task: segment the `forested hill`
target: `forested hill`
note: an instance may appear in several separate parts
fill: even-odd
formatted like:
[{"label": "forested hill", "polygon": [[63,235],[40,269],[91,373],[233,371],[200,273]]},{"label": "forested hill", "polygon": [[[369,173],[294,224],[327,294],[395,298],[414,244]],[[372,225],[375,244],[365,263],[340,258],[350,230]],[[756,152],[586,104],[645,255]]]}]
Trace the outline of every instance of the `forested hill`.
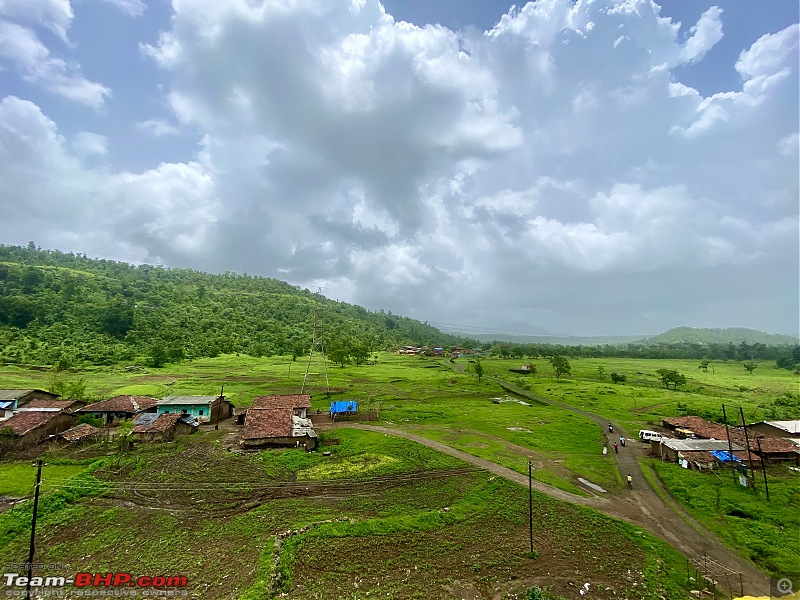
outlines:
[{"label": "forested hill", "polygon": [[63,368],[85,364],[110,364],[122,361],[141,362],[155,366],[171,361],[239,352],[255,356],[306,353],[310,344],[314,306],[322,305],[326,343],[331,353],[349,352],[357,357],[397,344],[471,345],[476,342],[448,334],[417,320],[334,301],[275,279],[234,274],[213,275],[186,269],[173,269],[94,259],[79,255],[37,249],[32,244],[26,248],[0,245],[0,362],[58,365]]},{"label": "forested hill", "polygon": [[659,335],[649,338],[638,340],[639,343],[650,344],[684,344],[688,343],[701,344],[726,344],[731,343],[738,344],[744,342],[748,344],[760,344],[771,346],[792,345],[798,342],[797,338],[786,335],[772,334],[757,330],[737,327],[727,328],[704,328],[678,327],[669,330]]}]

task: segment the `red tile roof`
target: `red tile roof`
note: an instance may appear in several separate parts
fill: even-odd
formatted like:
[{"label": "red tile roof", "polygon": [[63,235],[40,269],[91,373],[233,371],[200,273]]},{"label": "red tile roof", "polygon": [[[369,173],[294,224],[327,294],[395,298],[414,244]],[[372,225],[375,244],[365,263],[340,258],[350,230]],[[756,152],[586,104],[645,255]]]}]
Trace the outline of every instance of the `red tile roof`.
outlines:
[{"label": "red tile roof", "polygon": [[77,441],[98,435],[100,433],[100,429],[87,423],[82,423],[60,434],[66,441],[71,442]]},{"label": "red tile roof", "polygon": [[34,410],[53,409],[64,410],[69,408],[76,404],[80,405],[82,401],[68,400],[42,399],[32,399],[20,408],[24,410]]},{"label": "red tile roof", "polygon": [[[698,437],[710,439],[727,440],[726,429],[724,425],[710,422],[698,416],[669,417],[661,420],[666,426],[689,429]],[[758,436],[761,442],[762,454],[782,454],[795,452],[800,454],[800,450],[790,442],[779,438]],[[743,430],[737,427],[729,426],[730,440],[746,448],[747,440]],[[758,444],[754,431],[748,431],[751,453],[758,453]]]},{"label": "red tile roof", "polygon": [[669,427],[689,429],[698,437],[710,439],[727,439],[726,430],[725,426],[717,423],[710,422],[698,416],[686,416],[682,417],[662,418],[662,422]]},{"label": "red tile roof", "polygon": [[41,426],[45,424],[52,419],[64,413],[56,412],[32,411],[20,412],[4,421],[0,422],[0,429],[10,427],[16,436],[23,436]]},{"label": "red tile roof", "polygon": [[155,406],[158,401],[154,398],[140,396],[124,395],[120,395],[107,400],[91,404],[80,409],[80,412],[121,412],[134,414],[134,413],[146,410]]},{"label": "red tile roof", "polygon": [[131,432],[135,434],[146,433],[164,433],[173,427],[180,420],[183,415],[182,413],[162,413],[151,423],[136,426]]},{"label": "red tile roof", "polygon": [[279,408],[265,408],[250,410],[246,414],[242,438],[242,440],[281,437],[291,437],[293,428],[292,407],[283,407]]},{"label": "red tile roof", "polygon": [[251,409],[294,408],[311,408],[311,395],[274,395],[272,396],[259,396],[254,398]]}]

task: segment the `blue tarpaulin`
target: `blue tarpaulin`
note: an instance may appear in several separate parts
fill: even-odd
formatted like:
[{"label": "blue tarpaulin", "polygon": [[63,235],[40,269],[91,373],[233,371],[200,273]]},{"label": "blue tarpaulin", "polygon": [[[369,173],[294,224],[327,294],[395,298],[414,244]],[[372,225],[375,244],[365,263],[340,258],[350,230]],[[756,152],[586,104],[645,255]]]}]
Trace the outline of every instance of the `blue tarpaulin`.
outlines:
[{"label": "blue tarpaulin", "polygon": [[730,452],[724,451],[712,451],[711,454],[718,460],[722,462],[731,462],[729,461],[741,462],[741,459],[735,456],[731,456]]},{"label": "blue tarpaulin", "polygon": [[346,413],[355,413],[357,410],[357,401],[337,401],[331,403],[330,412],[331,414]]}]

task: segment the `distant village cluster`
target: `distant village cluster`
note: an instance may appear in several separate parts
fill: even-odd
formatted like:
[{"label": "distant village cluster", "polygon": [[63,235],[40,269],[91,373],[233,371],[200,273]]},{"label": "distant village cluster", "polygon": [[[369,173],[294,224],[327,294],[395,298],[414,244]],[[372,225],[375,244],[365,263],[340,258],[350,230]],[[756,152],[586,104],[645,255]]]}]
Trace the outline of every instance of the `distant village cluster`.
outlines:
[{"label": "distant village cluster", "polygon": [[780,462],[800,465],[800,420],[774,421],[764,421],[750,424],[746,428],[729,426],[708,421],[698,416],[684,416],[661,419],[664,429],[677,437],[671,438],[652,432],[640,432],[640,440],[650,441],[652,454],[694,470],[712,469],[717,467],[734,465],[743,469],[760,469],[762,462],[767,464]]},{"label": "distant village cluster", "polygon": [[[237,409],[224,395],[168,396],[161,399],[135,395],[121,395],[95,403],[60,399],[58,395],[39,389],[0,389],[0,450],[23,449],[45,444],[73,445],[98,440],[111,428],[129,420],[134,425],[130,433],[134,441],[153,442],[173,441],[180,434],[191,434],[203,425],[215,425],[230,419],[229,425],[242,425],[240,447],[247,449],[270,447],[301,447],[309,451],[316,448],[318,437],[310,418],[311,396],[307,394],[263,396],[254,398],[251,406]],[[355,401],[332,402],[330,412],[316,416],[321,420],[335,420],[337,416],[354,414],[359,407]]]}]

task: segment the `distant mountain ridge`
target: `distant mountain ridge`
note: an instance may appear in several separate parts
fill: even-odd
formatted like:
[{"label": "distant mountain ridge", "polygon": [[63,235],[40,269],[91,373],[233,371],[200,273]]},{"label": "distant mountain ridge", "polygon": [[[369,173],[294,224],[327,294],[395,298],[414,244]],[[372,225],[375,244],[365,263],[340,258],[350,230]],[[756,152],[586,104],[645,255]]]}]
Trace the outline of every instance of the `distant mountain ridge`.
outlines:
[{"label": "distant mountain ridge", "polygon": [[753,344],[757,343],[769,346],[783,346],[797,344],[800,340],[796,337],[780,334],[773,334],[753,329],[737,327],[725,328],[705,328],[677,327],[655,336],[642,338],[635,341],[645,344],[669,344],[682,343],[713,344],[742,343]]},{"label": "distant mountain ridge", "polygon": [[621,335],[599,336],[571,336],[552,334],[541,334],[519,335],[506,333],[486,334],[470,334],[452,331],[453,335],[469,336],[482,342],[489,342],[496,341],[517,344],[552,344],[568,346],[589,345],[611,345],[631,343],[642,339],[642,335]]}]

